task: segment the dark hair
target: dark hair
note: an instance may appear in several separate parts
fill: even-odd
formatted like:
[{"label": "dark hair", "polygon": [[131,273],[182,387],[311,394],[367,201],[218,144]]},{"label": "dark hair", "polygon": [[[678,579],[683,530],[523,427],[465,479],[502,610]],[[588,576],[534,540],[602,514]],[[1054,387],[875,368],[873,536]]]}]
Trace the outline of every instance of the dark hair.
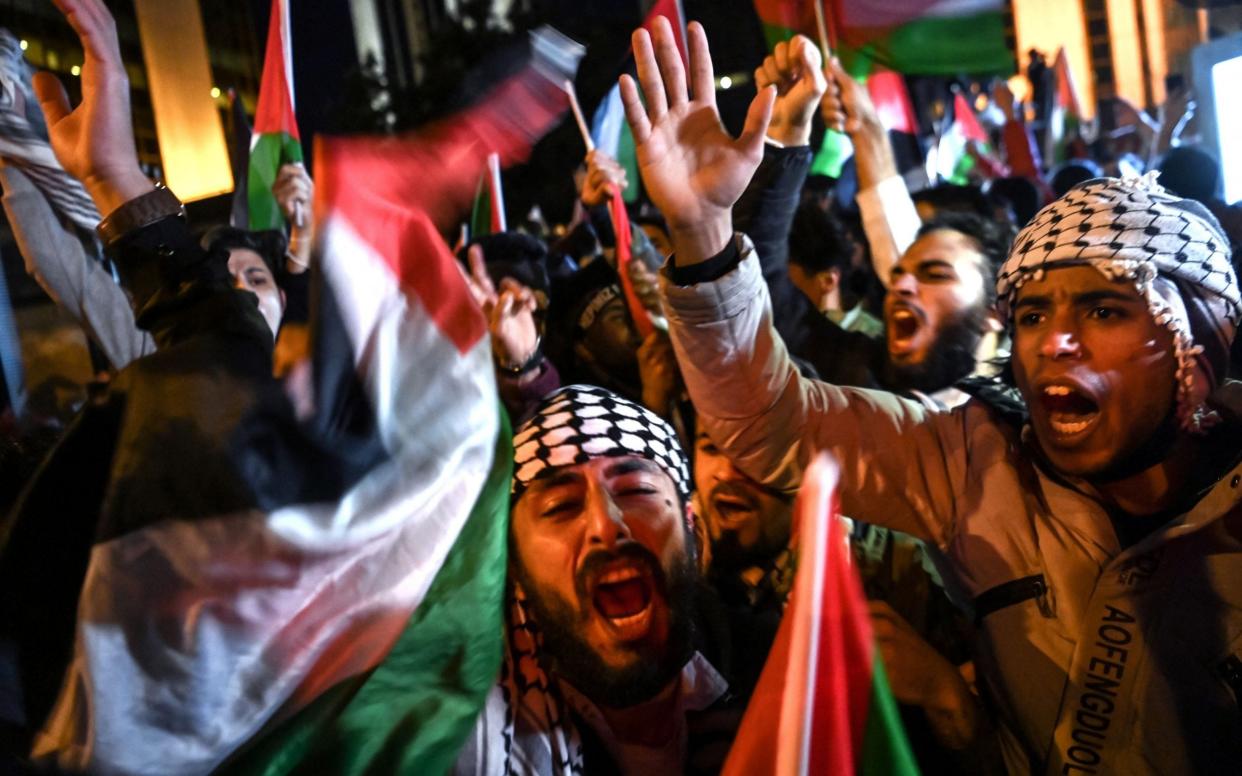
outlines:
[{"label": "dark hair", "polygon": [[[513,231],[481,236],[471,241],[470,245],[479,245],[483,252],[486,269],[494,284],[498,286],[505,277],[511,277],[533,290],[549,293],[551,288],[548,267],[550,255],[547,246],[539,238]],[[464,248],[459,252],[458,259],[465,263],[468,249]]]},{"label": "dark hair", "polygon": [[985,277],[984,290],[990,305],[996,300],[995,281],[997,271],[1007,257],[1014,237],[1013,228],[998,224],[995,220],[982,218],[971,213],[946,212],[938,215],[922,225],[917,234],[917,239],[936,231],[946,230],[955,231],[970,238],[984,258],[983,273]]},{"label": "dark hair", "polygon": [[1069,190],[1080,183],[1096,178],[1103,177],[1103,169],[1093,161],[1083,159],[1069,161],[1057,168],[1053,174],[1050,183],[1053,192],[1057,198],[1064,196]]},{"label": "dark hair", "polygon": [[993,180],[988,189],[989,198],[1001,205],[1008,205],[1012,212],[1018,225],[1025,225],[1035,216],[1041,205],[1041,198],[1038,188],[1030,179],[1020,176],[1012,176]]},{"label": "dark hair", "polygon": [[201,244],[208,251],[230,251],[236,249],[249,249],[259,255],[272,273],[274,278],[279,279],[288,246],[287,239],[282,231],[274,230],[253,231],[237,229],[229,226],[218,226],[211,229],[202,237]]},{"label": "dark hair", "polygon": [[926,204],[934,208],[937,214],[945,212],[971,213],[984,218],[990,217],[992,213],[991,205],[979,186],[966,186],[950,184],[943,184],[918,191],[911,195],[915,204]]},{"label": "dark hair", "polygon": [[811,274],[834,269],[840,270],[844,276],[849,269],[852,255],[855,249],[855,243],[848,229],[840,219],[820,207],[811,199],[802,202],[795,213],[789,235],[789,262],[799,266]]},{"label": "dark hair", "polygon": [[1167,189],[1180,197],[1193,199],[1203,203],[1211,202],[1217,198],[1221,176],[1220,165],[1214,157],[1205,151],[1192,146],[1181,146],[1169,150],[1159,163],[1160,176],[1158,182]]}]

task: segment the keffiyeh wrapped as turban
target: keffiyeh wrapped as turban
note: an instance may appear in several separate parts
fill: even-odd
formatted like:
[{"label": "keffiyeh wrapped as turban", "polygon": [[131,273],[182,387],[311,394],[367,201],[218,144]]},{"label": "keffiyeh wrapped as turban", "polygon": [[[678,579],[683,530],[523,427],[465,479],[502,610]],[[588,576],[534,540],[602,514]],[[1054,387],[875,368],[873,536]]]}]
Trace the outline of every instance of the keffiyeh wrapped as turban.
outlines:
[{"label": "keffiyeh wrapped as turban", "polygon": [[1242,312],[1242,302],[1231,261],[1229,243],[1214,216],[1198,201],[1178,198],[1160,187],[1153,174],[1124,180],[1101,178],[1081,183],[1044,209],[1019,233],[1009,257],[998,274],[998,301],[1002,314],[1008,317],[1018,290],[1028,279],[1041,279],[1046,270],[1075,265],[1090,265],[1112,280],[1131,280],[1144,298],[1155,321],[1172,331],[1177,368],[1179,421],[1184,429],[1200,432],[1215,418],[1203,404],[1228,369],[1229,352]]},{"label": "keffiyeh wrapped as turban", "polygon": [[603,388],[586,385],[572,385],[558,390],[545,397],[531,418],[519,427],[514,436],[515,462],[511,493],[515,504],[531,481],[551,475],[557,468],[582,464],[594,458],[636,456],[650,459],[667,472],[684,500],[690,495],[689,464],[672,427],[656,414]]}]

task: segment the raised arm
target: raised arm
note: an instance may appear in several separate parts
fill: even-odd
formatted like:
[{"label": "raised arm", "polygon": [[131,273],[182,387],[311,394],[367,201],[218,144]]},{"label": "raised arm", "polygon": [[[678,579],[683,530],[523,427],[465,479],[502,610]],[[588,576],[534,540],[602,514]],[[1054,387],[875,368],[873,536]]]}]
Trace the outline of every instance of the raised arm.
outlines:
[{"label": "raised arm", "polygon": [[754,73],[757,89],[775,86],[778,94],[774,105],[762,162],[733,210],[735,229],[750,236],[755,245],[774,300],[796,302],[798,291],[789,279],[787,266],[789,233],[812,157],[809,142],[813,116],[826,87],[819,50],[806,37],[798,35],[788,42],[780,42]]},{"label": "raised arm", "polygon": [[843,506],[848,514],[941,542],[947,537],[956,484],[963,481],[964,455],[946,453],[946,436],[952,438],[954,419],[945,414],[934,420],[922,406],[882,393],[838,388],[799,377],[771,323],[771,305],[749,242],[733,237],[730,208],[758,164],[759,150],[774,95],[772,86],[760,92],[751,106],[743,135],[735,141],[721,127],[711,93],[711,65],[703,27],[692,23],[688,29],[694,100],[687,95],[683,70],[667,24],[659,24],[653,45],[645,31],[635,32],[634,48],[648,107],[644,110],[632,80],[623,80],[623,93],[646,189],[673,227],[674,256],[662,279],[672,338],[682,372],[705,429],[739,467],[758,480],[785,490],[798,488],[804,467],[817,447],[833,451],[843,469]]},{"label": "raised arm", "polygon": [[915,238],[921,223],[904,181],[900,176],[887,132],[876,111],[866,87],[848,75],[834,57],[828,64],[829,84],[821,105],[821,110],[828,127],[847,133],[853,143],[858,180],[857,199],[876,274],[887,289],[892,269]]},{"label": "raised arm", "polygon": [[131,361],[154,350],[154,345],[149,334],[137,328],[128,298],[104,267],[89,254],[79,233],[59,218],[47,198],[19,168],[11,165],[0,166],[0,182],[4,189],[3,206],[25,263],[26,270],[53,300],[75,318],[116,369],[122,368]]},{"label": "raised arm", "polygon": [[132,130],[128,78],[122,62],[114,20],[102,0],[53,0],[79,37],[86,55],[81,72],[83,102],[71,110],[64,87],[54,75],[43,71],[34,76],[33,85],[46,119],[50,143],[63,168],[81,181],[104,218],[101,228],[113,223],[119,229],[104,243],[126,288],[138,327],[151,332],[159,348],[202,332],[228,330],[261,336],[271,347],[271,333],[252,303],[234,291],[223,261],[211,261],[190,233],[175,197],[159,193],[138,165]]}]

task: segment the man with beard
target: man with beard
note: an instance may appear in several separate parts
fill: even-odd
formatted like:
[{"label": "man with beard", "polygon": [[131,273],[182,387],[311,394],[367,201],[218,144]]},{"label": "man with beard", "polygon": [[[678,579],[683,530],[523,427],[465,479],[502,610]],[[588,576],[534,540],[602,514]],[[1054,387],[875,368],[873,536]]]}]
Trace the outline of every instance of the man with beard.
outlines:
[{"label": "man with beard", "polygon": [[[691,482],[687,462],[670,425],[648,410],[598,386],[573,385],[548,395],[516,433],[510,532],[510,588],[506,650],[501,675],[458,762],[456,773],[503,774],[603,773],[648,774],[715,772],[719,767],[741,713],[721,672],[729,660],[727,626],[712,623],[710,595],[700,583],[698,537],[689,503]],[[716,650],[711,661],[695,647]]]},{"label": "man with beard", "polygon": [[945,553],[953,586],[970,602],[979,625],[980,684],[994,710],[1009,773],[1235,773],[1242,758],[1242,494],[1242,452],[1237,385],[1222,384],[1242,305],[1227,241],[1215,217],[1198,203],[1168,194],[1151,178],[1089,180],[1043,210],[1021,233],[997,280],[999,307],[1014,334],[1013,379],[1030,409],[1029,423],[1018,423],[975,399],[949,412],[887,394],[800,378],[771,325],[771,309],[750,242],[733,232],[729,209],[757,166],[774,90],[760,92],[736,141],[716,123],[712,71],[704,30],[693,23],[688,30],[693,101],[669,26],[634,33],[634,52],[646,105],[632,79],[623,76],[620,86],[646,189],[668,219],[675,249],[661,283],[677,356],[703,426],[742,469],[770,487],[793,491],[816,452],[827,451],[841,463],[840,502],[844,512],[921,537]]},{"label": "man with beard", "polygon": [[[758,87],[776,86],[778,91],[760,165],[732,211],[738,229],[752,239],[773,304],[774,324],[792,355],[811,364],[820,378],[835,384],[888,389],[952,407],[968,397],[953,385],[973,375],[991,373],[990,363],[998,351],[1003,328],[991,307],[994,269],[1007,253],[1009,233],[999,225],[970,214],[946,213],[921,226],[897,169],[887,135],[866,92],[834,64],[825,80],[817,47],[799,35],[788,43],[781,43],[755,72]],[[885,337],[878,338],[846,330],[824,317],[816,299],[807,295],[789,263],[791,231],[801,192],[813,155],[809,145],[812,119],[822,99],[824,118],[850,132],[857,160],[860,190],[858,197],[875,269],[888,289],[884,309]],[[827,245],[795,245],[799,255],[829,249]]]}]

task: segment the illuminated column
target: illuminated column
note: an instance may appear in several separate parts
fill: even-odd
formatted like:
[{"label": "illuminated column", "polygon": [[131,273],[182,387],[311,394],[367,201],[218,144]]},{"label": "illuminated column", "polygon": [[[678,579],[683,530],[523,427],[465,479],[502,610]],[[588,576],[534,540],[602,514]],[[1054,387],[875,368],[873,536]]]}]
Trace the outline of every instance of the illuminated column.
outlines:
[{"label": "illuminated column", "polygon": [[1080,95],[1083,111],[1088,118],[1095,115],[1095,82],[1090,66],[1090,56],[1081,0],[1013,0],[1015,35],[1020,64],[1025,68],[1027,51],[1033,47],[1046,53],[1051,66],[1059,47],[1064,46]]},{"label": "illuminated column", "polygon": [[1115,89],[1117,95],[1125,98],[1142,109],[1147,102],[1143,69],[1142,51],[1135,0],[1107,0],[1109,42],[1111,46]]},{"label": "illuminated column", "polygon": [[1168,73],[1168,56],[1165,38],[1165,27],[1166,23],[1163,0],[1142,0],[1142,9],[1145,31],[1147,58],[1150,76],[1151,97],[1154,105],[1162,103],[1166,97],[1165,80]]},{"label": "illuminated column", "polygon": [[134,0],[166,184],[182,200],[188,202],[230,192],[234,187],[223,129],[215,101],[211,95],[213,83],[198,0]]}]

